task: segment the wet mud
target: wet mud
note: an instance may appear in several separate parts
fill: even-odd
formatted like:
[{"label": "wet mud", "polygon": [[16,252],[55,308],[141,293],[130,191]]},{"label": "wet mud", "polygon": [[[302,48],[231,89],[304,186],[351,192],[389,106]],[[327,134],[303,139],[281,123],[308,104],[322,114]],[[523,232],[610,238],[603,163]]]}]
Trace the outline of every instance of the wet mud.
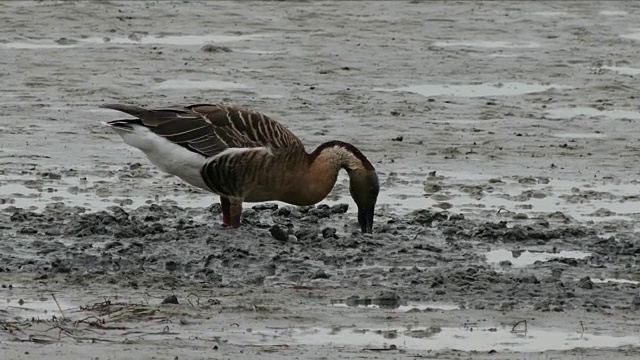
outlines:
[{"label": "wet mud", "polygon": [[[233,2],[50,2],[10,2],[2,5],[0,127],[0,351],[10,359],[91,357],[124,359],[227,358],[375,358],[568,359],[640,357],[640,338],[637,334],[640,294],[637,161],[638,111],[634,89],[640,71],[637,24],[640,8],[633,2],[526,3],[314,2],[237,3]],[[297,134],[310,149],[332,138],[354,143],[371,159],[380,174],[381,190],[373,234],[360,233],[344,173],[329,196],[318,206],[296,207],[280,203],[245,204],[241,229],[223,228],[218,199],[164,174],[99,123],[115,116],[97,106],[114,101],[141,104],[224,102],[250,106],[276,117]],[[52,30],[45,31],[29,20],[35,8]]]}]

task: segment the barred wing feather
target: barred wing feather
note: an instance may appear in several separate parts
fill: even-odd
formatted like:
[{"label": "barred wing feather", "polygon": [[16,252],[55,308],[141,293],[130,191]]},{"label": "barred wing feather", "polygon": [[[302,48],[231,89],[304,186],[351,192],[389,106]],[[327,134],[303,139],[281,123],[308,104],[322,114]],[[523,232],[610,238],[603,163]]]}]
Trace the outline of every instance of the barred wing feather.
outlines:
[{"label": "barred wing feather", "polygon": [[154,133],[188,149],[208,157],[214,156],[230,148],[252,148],[263,147],[273,151],[281,149],[296,149],[303,150],[304,146],[298,138],[281,124],[261,113],[251,110],[229,106],[202,104],[186,106],[175,106],[153,109],[145,109],[141,107],[117,104],[108,104],[103,107],[121,111],[137,117],[141,123]]}]

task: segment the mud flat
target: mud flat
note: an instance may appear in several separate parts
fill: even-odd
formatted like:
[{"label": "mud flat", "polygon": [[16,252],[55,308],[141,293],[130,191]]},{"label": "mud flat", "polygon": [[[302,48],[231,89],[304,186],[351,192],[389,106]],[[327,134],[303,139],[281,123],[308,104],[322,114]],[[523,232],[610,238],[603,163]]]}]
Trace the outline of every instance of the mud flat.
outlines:
[{"label": "mud flat", "polygon": [[[3,358],[181,359],[242,358],[624,359],[640,357],[640,294],[637,161],[640,132],[636,90],[638,77],[640,7],[635,2],[464,2],[454,3],[388,2],[281,2],[259,3],[213,2],[15,2],[2,3],[0,50],[0,352]],[[160,173],[142,155],[99,124],[115,116],[97,107],[112,101],[151,105],[221,101],[255,107],[283,121],[311,148],[332,138],[352,142],[368,155],[380,173],[382,187],[373,235],[360,235],[344,174],[323,204],[301,208],[280,203],[246,204],[242,229],[222,229],[218,199]]]}]

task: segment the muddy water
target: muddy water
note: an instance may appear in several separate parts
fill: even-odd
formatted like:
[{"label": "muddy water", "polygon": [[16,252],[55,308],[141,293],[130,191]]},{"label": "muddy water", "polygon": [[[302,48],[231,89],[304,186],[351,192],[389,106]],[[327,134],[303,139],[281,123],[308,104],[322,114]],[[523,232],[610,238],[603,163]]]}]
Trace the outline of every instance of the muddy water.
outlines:
[{"label": "muddy water", "polygon": [[[562,351],[563,359],[578,355],[572,348],[585,347],[592,356],[637,355],[631,316],[640,305],[637,265],[640,184],[636,182],[640,112],[637,102],[640,6],[633,2],[490,3],[356,2],[284,2],[247,4],[231,2],[14,2],[0,4],[0,210],[0,285],[15,283],[17,276],[27,277],[26,290],[0,288],[4,319],[58,309],[32,307],[37,299],[49,299],[52,288],[69,295],[64,305],[77,306],[113,295],[138,303],[147,292],[179,292],[182,305],[187,294],[203,287],[214,293],[233,288],[229,300],[239,307],[275,303],[287,305],[280,315],[290,317],[287,335],[263,333],[290,344],[286,354],[305,358],[318,351],[349,347],[353,356],[411,356],[397,351],[440,351],[443,357],[451,355],[447,349],[498,351],[498,356],[535,351]],[[277,118],[297,133],[310,150],[324,141],[338,139],[356,144],[372,161],[380,172],[382,187],[374,236],[359,235],[344,173],[322,207],[298,209],[281,204],[245,206],[246,228],[232,233],[219,227],[218,199],[159,172],[136,150],[128,147],[100,122],[120,116],[97,107],[104,102],[126,102],[144,105],[221,102],[251,106]],[[442,324],[432,343],[414,343],[404,329],[395,352],[358,353],[364,345],[386,346],[384,333],[407,325],[384,316],[411,316],[424,323],[440,311],[461,321]],[[371,314],[374,320],[355,317],[357,335],[334,338],[326,332],[348,312]],[[511,338],[510,325],[533,316],[545,330],[529,338]],[[255,349],[251,338],[209,333],[232,342],[224,351],[241,357],[238,349]],[[488,318],[485,330],[471,334],[459,329],[460,323]],[[275,316],[251,320],[264,332],[278,321]],[[77,344],[57,355],[64,358],[89,351]],[[589,326],[576,339],[575,324],[589,315]],[[146,356],[163,345],[150,341],[137,356]],[[375,306],[380,297],[398,302],[392,309]],[[190,314],[196,331],[206,331],[199,314]],[[563,313],[567,322],[554,322],[549,312]],[[106,284],[115,284],[113,292],[96,294]],[[24,355],[25,344],[5,348]],[[230,316],[245,317],[241,311],[229,310]]]}]

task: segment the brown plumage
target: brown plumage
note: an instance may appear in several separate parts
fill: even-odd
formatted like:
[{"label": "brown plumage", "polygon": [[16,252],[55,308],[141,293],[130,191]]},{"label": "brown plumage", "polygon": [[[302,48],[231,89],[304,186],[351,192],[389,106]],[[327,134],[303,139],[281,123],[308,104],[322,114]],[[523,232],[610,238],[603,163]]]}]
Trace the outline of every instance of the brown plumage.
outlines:
[{"label": "brown plumage", "polygon": [[136,106],[117,104],[106,104],[101,107],[117,110],[132,115],[136,119],[116,120],[107,123],[123,138],[124,142],[143,151],[152,162],[165,172],[179,177],[193,185],[220,195],[223,214],[223,224],[239,227],[243,202],[280,201],[295,205],[312,205],[324,199],[333,188],[340,169],[345,169],[350,177],[350,192],[358,207],[358,219],[363,232],[372,232],[373,214],[379,190],[378,178],[375,169],[363,154],[353,145],[339,141],[330,141],[321,145],[311,153],[307,153],[300,139],[281,124],[260,112],[230,106],[205,104],[148,109]]}]

